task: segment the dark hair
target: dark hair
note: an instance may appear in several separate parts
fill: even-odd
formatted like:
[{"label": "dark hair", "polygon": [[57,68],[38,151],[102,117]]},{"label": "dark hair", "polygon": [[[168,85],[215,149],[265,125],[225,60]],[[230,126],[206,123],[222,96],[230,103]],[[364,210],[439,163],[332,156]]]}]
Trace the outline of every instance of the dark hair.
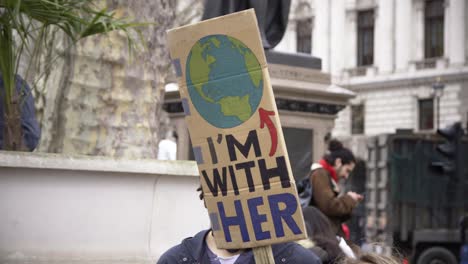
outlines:
[{"label": "dark hair", "polygon": [[344,147],[342,143],[338,140],[334,139],[331,139],[329,143],[328,150],[328,151],[323,157],[323,158],[326,162],[332,166],[334,166],[336,158],[340,158],[342,162],[342,164],[345,164],[356,163],[354,155],[349,149]]},{"label": "dark hair", "polygon": [[309,237],[322,236],[335,238],[335,233],[329,220],[319,209],[313,206],[308,206],[303,209],[303,214],[307,230]]},{"label": "dark hair", "polygon": [[310,240],[312,240],[316,246],[322,249],[327,252],[328,256],[328,262],[333,263],[338,260],[345,256],[339,246],[339,242],[336,237],[335,233],[329,220],[320,210],[312,206],[307,207],[303,208],[303,212],[305,223],[306,229]]}]

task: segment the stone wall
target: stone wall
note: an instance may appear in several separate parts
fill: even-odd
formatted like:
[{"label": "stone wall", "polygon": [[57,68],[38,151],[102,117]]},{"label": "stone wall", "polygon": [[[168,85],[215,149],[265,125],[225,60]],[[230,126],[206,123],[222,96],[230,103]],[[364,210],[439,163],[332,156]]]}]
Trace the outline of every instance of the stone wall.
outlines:
[{"label": "stone wall", "polygon": [[[351,104],[364,104],[365,112],[365,123],[364,131],[366,135],[375,135],[383,133],[394,133],[396,129],[413,129],[417,132],[419,123],[418,116],[418,99],[432,98],[432,86],[410,86],[380,89],[377,85],[375,89],[368,89],[364,91],[360,91],[355,99],[351,100]],[[446,86],[440,102],[441,113],[440,114],[440,123],[442,127],[458,121],[463,117],[460,115],[461,99],[461,83],[448,83]],[[350,107],[347,107],[338,114],[333,133],[336,136],[343,137],[351,135],[351,114]]]}]

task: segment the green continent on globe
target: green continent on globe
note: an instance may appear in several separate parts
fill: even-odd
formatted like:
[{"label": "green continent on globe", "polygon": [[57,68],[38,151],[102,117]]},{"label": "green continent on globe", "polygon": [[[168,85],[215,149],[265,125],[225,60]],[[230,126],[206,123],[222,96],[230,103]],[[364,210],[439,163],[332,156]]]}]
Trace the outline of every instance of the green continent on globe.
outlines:
[{"label": "green continent on globe", "polygon": [[248,94],[242,97],[238,96],[226,96],[219,100],[219,104],[221,105],[221,110],[225,116],[234,116],[238,118],[242,121],[245,121],[249,119],[251,115],[251,106],[249,102],[249,96]]},{"label": "green continent on globe", "polygon": [[[206,60],[204,59],[202,54],[204,50],[210,47],[210,43],[206,43],[202,45],[197,41],[191,51],[192,57],[189,63],[190,75],[192,79],[192,83],[197,91],[203,99],[211,103],[215,103],[214,100],[206,95],[205,94],[202,89],[203,85],[209,81],[210,65],[216,61],[216,60],[213,56],[209,55],[206,56]],[[216,46],[216,42],[219,46],[219,41],[213,38],[212,41]]]},{"label": "green continent on globe", "polygon": [[186,79],[188,91],[193,104],[201,116],[212,125],[221,128],[231,128],[240,125],[252,117],[260,103],[263,93],[263,70],[261,65],[253,52],[242,42],[234,38],[224,35],[211,35],[202,38],[193,45],[188,56],[186,64]]},{"label": "green continent on globe", "polygon": [[216,47],[217,48],[219,48],[221,43],[216,37],[211,37],[210,40]]},{"label": "green continent on globe", "polygon": [[250,76],[250,77],[256,88],[260,88],[258,87],[262,79],[262,71],[260,65],[257,60],[255,56],[243,43],[236,39],[228,36],[229,41],[233,44],[233,48],[236,48],[244,57],[245,62],[245,66]]}]

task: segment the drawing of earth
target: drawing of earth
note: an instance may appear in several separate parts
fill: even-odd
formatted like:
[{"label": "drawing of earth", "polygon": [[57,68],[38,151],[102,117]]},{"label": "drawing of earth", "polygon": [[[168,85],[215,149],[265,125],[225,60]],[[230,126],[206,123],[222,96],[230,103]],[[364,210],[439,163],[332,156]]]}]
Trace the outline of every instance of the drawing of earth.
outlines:
[{"label": "drawing of earth", "polygon": [[225,35],[210,35],[202,38],[192,47],[187,59],[186,68],[186,78],[187,88],[192,102],[197,110],[204,119],[212,125],[219,128],[232,128],[240,125],[249,119],[256,111],[260,103],[263,92],[263,78],[261,65],[253,52],[245,45],[240,41],[232,37]]}]

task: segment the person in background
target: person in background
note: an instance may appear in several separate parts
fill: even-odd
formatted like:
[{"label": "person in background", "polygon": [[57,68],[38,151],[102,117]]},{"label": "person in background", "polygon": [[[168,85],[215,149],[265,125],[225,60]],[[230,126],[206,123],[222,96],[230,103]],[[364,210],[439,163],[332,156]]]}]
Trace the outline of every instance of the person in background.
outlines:
[{"label": "person in background", "polygon": [[[338,184],[339,178],[347,179],[354,168],[355,164],[355,158],[352,152],[343,146],[341,142],[332,138],[329,142],[328,151],[318,163],[312,164],[310,173],[306,182],[310,185],[306,204],[301,202],[303,206],[316,206],[329,220],[336,235],[343,237],[344,233],[342,229],[342,224],[350,218],[353,210],[363,198],[363,196],[349,190],[345,195],[340,195],[340,189]],[[300,192],[301,201],[303,200],[302,195]]]},{"label": "person in background", "polygon": [[[32,95],[30,86],[27,83],[20,75],[16,75],[16,92],[19,98],[19,102],[21,103],[21,123],[23,135],[23,142],[28,150],[32,151],[35,149],[39,142],[41,132],[39,124],[36,118],[35,113],[34,99]],[[0,72],[0,149],[4,148],[3,144],[3,140],[5,125],[4,109],[5,99],[5,92],[3,78]]]},{"label": "person in background", "polygon": [[177,144],[178,136],[176,132],[171,130],[166,133],[166,137],[159,142],[158,146],[158,150],[157,159],[162,160],[176,160],[177,158]]},{"label": "person in background", "polygon": [[360,252],[354,252],[344,239],[334,233],[331,223],[325,215],[318,209],[312,206],[303,208],[303,214],[308,235],[308,239],[299,241],[298,243],[316,253],[321,259],[323,263],[335,263],[346,257],[348,258],[355,259]]},{"label": "person in background", "polygon": [[[206,264],[254,264],[255,261],[252,249],[245,249],[231,250],[219,249],[216,245],[211,229],[201,231],[194,236],[184,239],[181,244],[174,246],[163,254],[158,261],[157,264],[201,263]],[[271,245],[275,263],[308,264],[320,264],[321,262],[317,255],[296,243],[292,242],[288,242]],[[200,199],[203,200],[203,192],[200,186],[197,191],[200,191]]]}]

